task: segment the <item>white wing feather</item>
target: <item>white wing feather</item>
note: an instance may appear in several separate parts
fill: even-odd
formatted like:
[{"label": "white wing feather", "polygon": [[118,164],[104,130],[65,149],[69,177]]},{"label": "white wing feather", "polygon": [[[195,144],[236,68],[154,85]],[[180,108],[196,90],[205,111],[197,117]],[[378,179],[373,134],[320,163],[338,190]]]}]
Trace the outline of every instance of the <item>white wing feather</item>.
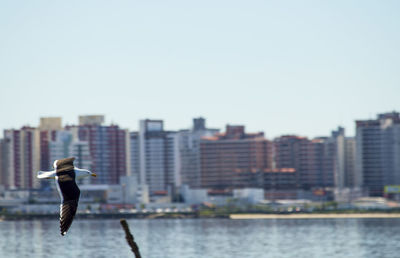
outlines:
[{"label": "white wing feather", "polygon": [[39,171],[37,174],[37,178],[42,179],[51,179],[55,178],[56,172],[55,170],[51,171]]}]

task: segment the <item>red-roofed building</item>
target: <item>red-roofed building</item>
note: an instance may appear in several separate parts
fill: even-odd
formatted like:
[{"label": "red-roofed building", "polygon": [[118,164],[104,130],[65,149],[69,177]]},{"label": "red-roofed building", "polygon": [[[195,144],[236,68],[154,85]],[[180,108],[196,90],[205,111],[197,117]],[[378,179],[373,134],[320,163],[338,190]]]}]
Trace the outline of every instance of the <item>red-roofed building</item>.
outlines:
[{"label": "red-roofed building", "polygon": [[248,171],[252,171],[256,172],[261,170],[272,168],[272,143],[264,138],[264,133],[246,134],[244,126],[234,126],[228,125],[226,128],[226,133],[218,134],[212,137],[203,138],[200,144],[201,176],[201,187],[206,188],[219,189],[223,189],[235,187],[236,181],[235,176],[238,170]]}]

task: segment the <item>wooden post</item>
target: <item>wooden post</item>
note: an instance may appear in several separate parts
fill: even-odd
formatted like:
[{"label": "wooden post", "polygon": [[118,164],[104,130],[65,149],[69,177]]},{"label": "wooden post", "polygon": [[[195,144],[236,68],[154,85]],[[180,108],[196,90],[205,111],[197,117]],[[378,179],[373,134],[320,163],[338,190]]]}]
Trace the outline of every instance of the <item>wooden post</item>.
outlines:
[{"label": "wooden post", "polygon": [[135,241],[133,236],[130,232],[129,227],[125,219],[121,219],[120,222],[120,223],[122,227],[125,232],[125,237],[128,243],[131,248],[132,252],[134,253],[136,258],[141,258],[140,251],[139,253],[139,248]]}]

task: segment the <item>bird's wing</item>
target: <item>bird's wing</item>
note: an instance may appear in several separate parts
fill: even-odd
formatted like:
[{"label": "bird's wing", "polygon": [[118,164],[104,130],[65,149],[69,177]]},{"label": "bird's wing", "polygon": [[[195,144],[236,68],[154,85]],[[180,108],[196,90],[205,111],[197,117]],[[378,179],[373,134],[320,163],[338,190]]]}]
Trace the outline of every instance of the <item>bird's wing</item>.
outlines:
[{"label": "bird's wing", "polygon": [[77,210],[78,204],[78,200],[70,200],[63,202],[60,206],[60,225],[61,235],[65,235],[71,225]]},{"label": "bird's wing", "polygon": [[38,171],[37,176],[37,178],[42,179],[44,178],[48,179],[55,178],[56,174],[56,170],[52,170],[54,171]]}]

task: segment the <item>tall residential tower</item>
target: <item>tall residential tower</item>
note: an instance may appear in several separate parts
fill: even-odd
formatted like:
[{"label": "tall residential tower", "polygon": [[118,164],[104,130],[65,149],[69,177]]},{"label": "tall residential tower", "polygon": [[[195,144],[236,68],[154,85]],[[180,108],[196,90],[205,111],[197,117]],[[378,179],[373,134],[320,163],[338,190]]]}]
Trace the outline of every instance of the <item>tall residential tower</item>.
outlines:
[{"label": "tall residential tower", "polygon": [[171,196],[174,191],[175,186],[180,185],[180,176],[179,172],[180,166],[178,146],[178,136],[176,132],[164,130],[164,124],[162,120],[152,120],[148,119],[140,121],[139,128],[139,132],[130,132],[131,156],[131,167],[133,175],[137,177],[140,185],[147,185],[149,189],[150,200],[154,200],[155,196]]},{"label": "tall residential tower", "polygon": [[398,112],[392,112],[378,115],[377,119],[371,120],[356,120],[356,176],[354,180],[356,185],[361,186],[371,196],[383,196],[384,186],[389,185],[400,185],[400,117]]}]

